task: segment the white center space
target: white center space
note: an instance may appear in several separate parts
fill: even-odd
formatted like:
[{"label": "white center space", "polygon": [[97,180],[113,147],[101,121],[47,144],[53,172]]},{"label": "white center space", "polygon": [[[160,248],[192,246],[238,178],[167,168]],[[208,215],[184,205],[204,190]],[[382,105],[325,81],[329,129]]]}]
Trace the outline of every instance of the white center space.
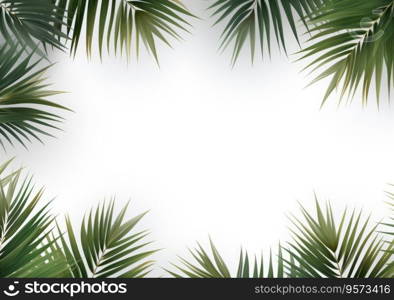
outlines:
[{"label": "white center space", "polygon": [[[28,152],[21,147],[7,151],[6,158],[16,156],[15,166],[23,165],[34,176],[37,186],[46,186],[46,199],[55,198],[53,212],[60,215],[68,213],[77,225],[84,212],[105,198],[115,196],[120,206],[131,200],[130,216],[146,210],[151,210],[139,228],[150,228],[156,247],[164,249],[155,256],[159,266],[168,267],[168,260],[174,261],[177,254],[186,255],[186,246],[193,247],[196,240],[206,242],[209,233],[227,260],[235,262],[241,244],[252,253],[259,253],[287,238],[289,222],[285,214],[298,213],[298,201],[309,208],[313,206],[314,191],[321,200],[330,200],[338,214],[345,206],[363,208],[377,220],[387,214],[384,191],[388,189],[387,183],[394,182],[394,110],[384,105],[379,112],[373,104],[363,109],[358,98],[351,106],[336,107],[336,94],[321,111],[320,106],[326,82],[304,89],[310,79],[301,72],[303,63],[291,63],[293,58],[274,54],[271,60],[258,61],[251,67],[247,51],[241,54],[242,58],[233,69],[229,66],[229,55],[220,55],[216,50],[220,28],[211,29],[212,20],[193,21],[192,35],[184,35],[186,41],[173,43],[175,49],[159,48],[160,69],[149,56],[143,56],[138,63],[134,61],[127,65],[125,58],[106,57],[102,63],[97,58],[87,61],[82,48],[74,59],[59,53],[53,59],[58,62],[51,70],[50,77],[55,89],[70,92],[53,98],[73,109],[76,113],[64,113],[66,120],[56,139],[45,138],[45,146],[35,142]],[[194,13],[207,17],[204,1],[185,1]]]}]

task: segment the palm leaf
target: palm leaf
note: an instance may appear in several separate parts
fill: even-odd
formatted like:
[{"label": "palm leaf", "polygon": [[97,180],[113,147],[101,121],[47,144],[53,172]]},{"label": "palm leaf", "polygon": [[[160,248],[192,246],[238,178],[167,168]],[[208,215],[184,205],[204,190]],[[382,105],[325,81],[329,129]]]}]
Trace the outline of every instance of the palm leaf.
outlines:
[{"label": "palm leaf", "polygon": [[292,230],[294,239],[290,244],[288,251],[294,258],[294,262],[286,262],[287,266],[295,270],[295,277],[330,278],[367,278],[385,277],[385,268],[392,258],[392,254],[383,251],[385,243],[382,238],[376,232],[376,226],[369,230],[369,218],[363,220],[361,212],[357,213],[354,210],[350,216],[346,211],[342,214],[339,224],[335,223],[331,206],[328,203],[324,211],[323,211],[316,198],[316,216],[314,217],[303,208],[302,209],[303,220],[293,218],[292,221],[295,228]]},{"label": "palm leaf", "polygon": [[312,68],[313,71],[323,68],[319,75],[311,83],[327,78],[332,78],[323,99],[323,104],[336,89],[340,89],[341,101],[346,95],[349,100],[353,99],[356,92],[360,91],[362,95],[362,104],[367,104],[371,87],[374,83],[376,90],[376,98],[379,106],[381,89],[386,84],[389,92],[394,83],[394,57],[393,53],[394,37],[394,0],[376,0],[372,1],[358,0],[331,0],[326,3],[316,15],[310,17],[309,23],[315,26],[311,31],[313,35],[310,41],[312,45],[303,50],[303,59],[316,56],[306,68]]},{"label": "palm leaf", "polygon": [[[56,240],[51,233],[54,217],[48,212],[48,203],[40,207],[38,205],[42,197],[43,189],[33,194],[33,187],[30,179],[27,178],[20,182],[21,171],[20,170],[0,178],[0,277],[60,277],[67,273],[65,261],[57,258],[61,250],[56,245]],[[8,162],[0,166],[0,175],[1,175],[10,162]]]},{"label": "palm leaf", "polygon": [[80,232],[80,241],[78,244],[70,219],[66,217],[66,223],[68,236],[68,240],[61,238],[64,254],[68,262],[73,277],[78,278],[107,278],[111,277],[128,278],[132,278],[143,277],[149,273],[153,262],[144,260],[157,251],[155,250],[147,251],[140,251],[150,244],[149,242],[141,242],[148,234],[144,231],[134,233],[133,230],[135,226],[146,213],[139,215],[129,220],[124,221],[125,214],[127,210],[127,205],[122,209],[120,213],[116,216],[114,212],[114,200],[107,205],[105,202],[93,210],[83,219]]},{"label": "palm leaf", "polygon": [[[386,234],[388,238],[386,242],[387,242],[387,248],[383,251],[390,253],[394,256],[394,193],[390,192],[386,192],[389,198],[388,206],[389,205],[391,213],[389,218],[387,222],[386,222],[382,224],[386,227],[383,233]],[[387,278],[388,277],[394,278],[394,261],[391,261],[387,266],[385,274]]]},{"label": "palm leaf", "polygon": [[63,33],[59,29],[63,23],[63,18],[64,12],[59,10],[50,0],[0,0],[0,40],[4,40],[7,44],[12,45],[15,41],[24,46],[26,45],[32,49],[35,49],[38,42],[42,43],[44,47],[49,46],[63,50],[65,46],[60,42],[60,38],[67,38],[67,36]]},{"label": "palm leaf", "polygon": [[21,170],[19,170],[12,172],[9,174],[4,175],[5,172],[6,174],[6,171],[9,165],[12,163],[13,159],[10,160],[0,165],[0,184],[4,186],[7,186],[9,183],[15,176],[21,172]]},{"label": "palm leaf", "polygon": [[198,243],[198,248],[189,251],[196,262],[190,262],[180,256],[180,265],[173,264],[177,271],[166,270],[168,273],[177,278],[189,277],[190,278],[271,278],[281,278],[285,276],[285,270],[282,258],[282,248],[279,246],[278,256],[275,258],[277,266],[277,271],[274,271],[274,257],[270,252],[268,267],[266,271],[264,267],[263,256],[259,259],[255,256],[252,260],[246,251],[246,254],[242,249],[240,252],[238,267],[236,272],[231,273],[228,267],[212,241],[210,239],[210,250],[211,254],[207,251]]},{"label": "palm leaf", "polygon": [[62,109],[66,108],[48,100],[47,97],[55,95],[60,92],[48,90],[48,85],[45,81],[44,74],[50,66],[44,68],[36,69],[41,60],[34,61],[32,52],[26,57],[21,59],[23,52],[26,50],[15,45],[11,46],[6,45],[0,48],[0,143],[4,149],[6,142],[14,146],[14,142],[18,142],[26,148],[26,143],[34,139],[41,141],[40,136],[44,135],[51,136],[45,129],[57,129],[56,124],[60,122],[62,118],[48,110],[53,108]]},{"label": "palm leaf", "polygon": [[247,41],[249,40],[252,62],[254,58],[256,48],[260,48],[262,55],[267,48],[269,55],[271,52],[271,40],[275,37],[279,48],[287,53],[285,33],[285,25],[289,25],[294,36],[298,43],[300,43],[297,27],[297,23],[298,19],[303,20],[306,15],[310,14],[320,6],[323,0],[217,0],[208,8],[213,10],[212,16],[218,17],[215,25],[222,22],[227,22],[221,37],[220,49],[225,50],[233,41],[232,65],[236,62],[242,49]]},{"label": "palm leaf", "polygon": [[[108,51],[112,48],[115,53],[126,54],[129,58],[134,47],[138,58],[141,39],[145,46],[158,61],[156,42],[158,39],[170,46],[168,39],[170,37],[177,39],[181,38],[178,31],[188,31],[189,24],[185,19],[186,16],[194,16],[178,3],[178,1],[170,0],[104,0],[100,2],[95,0],[68,0],[67,3],[60,1],[59,6],[67,9],[67,32],[72,34],[71,52],[75,55],[81,38],[82,31],[85,25],[86,31],[86,48],[87,54],[90,58],[92,51],[93,37],[97,35],[98,48],[101,58],[105,44]],[[97,26],[98,32],[94,32]]]}]

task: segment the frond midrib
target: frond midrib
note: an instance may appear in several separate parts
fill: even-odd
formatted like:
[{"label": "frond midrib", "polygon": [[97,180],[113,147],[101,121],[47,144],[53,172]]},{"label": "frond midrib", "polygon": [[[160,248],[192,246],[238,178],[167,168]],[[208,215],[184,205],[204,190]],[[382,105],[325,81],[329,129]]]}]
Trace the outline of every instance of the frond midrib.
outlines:
[{"label": "frond midrib", "polygon": [[4,226],[2,232],[0,234],[0,256],[1,258],[1,254],[5,241],[6,243],[6,236],[7,234],[9,222],[8,224],[8,217],[9,213],[8,210],[5,217]]},{"label": "frond midrib", "polygon": [[4,9],[5,12],[13,19],[18,22],[22,25],[23,25],[23,20],[19,17],[18,17],[16,13],[13,12],[10,6],[7,7],[7,5],[3,3],[0,3],[0,8]]},{"label": "frond midrib", "polygon": [[365,33],[362,34],[359,39],[357,43],[356,41],[352,47],[351,46],[352,50],[342,59],[342,61],[346,61],[350,59],[352,57],[359,47],[366,43],[364,42],[369,35],[369,34],[373,33],[373,28],[374,30],[375,25],[380,24],[382,20],[381,21],[382,18],[389,9],[393,9],[394,7],[394,0],[391,3],[384,7],[384,9],[379,15],[372,23],[369,27],[365,28]]},{"label": "frond midrib", "polygon": [[95,277],[101,272],[97,270],[101,267],[102,262],[103,263],[105,255],[106,255],[106,251],[108,250],[108,245],[105,245],[103,250],[102,248],[100,251],[101,252],[99,256],[94,262],[94,267],[92,271],[91,269],[93,278],[97,278]]}]

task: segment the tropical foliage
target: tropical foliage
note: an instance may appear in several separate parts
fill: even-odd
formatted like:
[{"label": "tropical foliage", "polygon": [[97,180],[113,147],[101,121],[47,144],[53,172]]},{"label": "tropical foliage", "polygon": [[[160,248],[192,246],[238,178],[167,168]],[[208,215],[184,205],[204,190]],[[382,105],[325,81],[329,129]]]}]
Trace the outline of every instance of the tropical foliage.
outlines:
[{"label": "tropical foliage", "polygon": [[63,23],[63,18],[64,12],[59,10],[50,0],[0,0],[0,41],[4,40],[6,44],[12,45],[16,42],[23,46],[27,46],[31,49],[36,49],[38,43],[42,43],[44,47],[49,46],[62,50],[64,49],[64,45],[59,40],[67,37],[60,29]]},{"label": "tropical foliage", "polygon": [[[87,56],[91,56],[96,47],[101,58],[104,50],[118,54],[124,54],[129,58],[133,55],[138,58],[140,51],[140,43],[144,45],[158,63],[157,41],[170,45],[171,39],[181,39],[181,32],[190,32],[190,19],[195,18],[179,0],[25,0],[0,0],[0,119],[0,143],[4,149],[6,144],[19,143],[25,147],[33,139],[41,140],[42,135],[51,135],[51,128],[56,128],[61,118],[52,112],[52,108],[66,109],[46,98],[58,93],[50,90],[44,80],[43,76],[48,67],[42,68],[38,66],[41,59],[49,60],[48,48],[66,51],[69,44],[71,54],[75,56],[84,32]],[[310,60],[304,68],[313,71],[321,70],[311,83],[330,78],[329,86],[323,98],[323,104],[335,90],[340,90],[340,101],[344,98],[351,100],[360,91],[363,104],[368,102],[371,87],[375,87],[377,101],[379,105],[383,86],[387,86],[389,95],[394,82],[394,61],[393,57],[394,33],[394,0],[365,1],[361,0],[214,0],[209,7],[216,24],[223,24],[224,28],[221,36],[220,49],[224,50],[232,45],[232,65],[236,62],[244,46],[248,43],[253,61],[257,50],[271,54],[273,40],[281,50],[288,54],[286,32],[290,31],[300,46],[301,60]],[[301,36],[306,32],[311,36],[305,48]]]},{"label": "tropical foliage", "polygon": [[329,77],[331,81],[324,97],[323,104],[336,88],[341,91],[341,99],[347,95],[348,99],[352,99],[355,93],[360,90],[362,97],[362,102],[366,105],[371,85],[375,84],[377,101],[379,102],[382,86],[386,84],[389,92],[394,83],[394,56],[393,52],[394,42],[394,0],[386,0],[366,1],[362,0],[330,0],[315,14],[309,17],[308,21],[313,27],[311,31],[313,37],[309,40],[314,44],[302,50],[303,58],[315,56],[314,60],[306,68],[323,69],[313,82]]},{"label": "tropical foliage", "polygon": [[[128,278],[141,278],[149,274],[155,261],[148,259],[158,250],[150,249],[150,242],[144,242],[148,232],[134,229],[146,213],[141,214],[126,220],[128,204],[116,214],[114,200],[103,202],[89,212],[83,219],[79,231],[75,232],[70,218],[66,217],[64,228],[59,225],[49,210],[49,203],[42,204],[43,188],[35,192],[31,178],[21,179],[22,169],[6,172],[11,160],[0,166],[0,277],[50,277],[105,278],[111,277]],[[369,226],[369,218],[363,218],[361,212],[344,213],[337,223],[332,208],[328,203],[324,210],[316,199],[316,210],[314,216],[301,206],[302,219],[292,218],[293,226],[291,230],[294,239],[284,245],[279,245],[277,253],[270,252],[267,260],[251,256],[241,248],[236,271],[231,270],[211,240],[209,250],[205,250],[199,243],[197,249],[189,250],[194,262],[180,257],[178,263],[173,265],[175,270],[166,270],[168,274],[178,278],[184,277],[197,278],[293,278],[317,277],[335,278],[394,277],[394,245],[392,215],[387,223],[381,224],[389,230],[378,230],[377,225]]]},{"label": "tropical foliage", "polygon": [[7,143],[13,145],[17,142],[27,149],[27,144],[34,140],[42,141],[42,136],[52,136],[50,129],[58,129],[57,124],[62,121],[61,117],[51,110],[56,109],[67,109],[46,98],[60,93],[50,89],[45,77],[45,73],[51,66],[42,67],[42,60],[48,60],[46,53],[48,47],[64,50],[65,46],[61,43],[61,39],[66,39],[67,35],[61,32],[62,20],[64,13],[58,9],[52,1],[46,0],[0,0],[0,128],[0,143],[5,151]]},{"label": "tropical foliage", "polygon": [[[383,233],[387,235],[389,237],[385,241],[388,246],[386,246],[390,249],[386,250],[393,255],[394,255],[394,194],[391,192],[387,192],[389,199],[389,200],[388,204],[391,212],[390,216],[386,222],[382,224],[385,226]],[[387,273],[392,277],[394,277],[394,261],[387,266]]]},{"label": "tropical foliage", "polygon": [[49,61],[48,47],[65,51],[69,40],[71,40],[71,53],[75,56],[81,37],[82,31],[86,29],[86,48],[88,57],[92,55],[93,36],[97,36],[98,48],[101,57],[104,48],[113,49],[115,53],[125,53],[129,58],[133,50],[138,58],[142,42],[158,63],[157,39],[170,46],[169,37],[180,39],[179,31],[188,32],[191,24],[184,17],[193,17],[178,0],[134,0],[130,1],[122,0],[22,0],[0,0],[0,143],[4,149],[7,143],[12,145],[17,142],[24,146],[33,139],[40,140],[43,135],[51,136],[50,129],[58,129],[57,125],[63,118],[52,112],[52,108],[67,109],[46,98],[59,93],[50,89],[43,76],[50,66],[39,68],[42,59]]},{"label": "tropical foliage", "polygon": [[[42,136],[50,136],[63,119],[55,112],[68,109],[48,99],[60,92],[51,90],[44,75],[52,65],[42,66],[49,61],[48,49],[69,50],[74,57],[79,49],[84,30],[87,56],[91,58],[95,42],[101,58],[104,51],[138,57],[142,43],[158,63],[157,41],[171,46],[170,40],[181,39],[181,34],[190,31],[190,19],[196,18],[177,0],[0,0],[0,144],[5,150],[7,145],[19,144],[25,147],[33,140],[42,141]],[[335,90],[340,90],[340,102],[345,98],[351,100],[360,92],[363,105],[368,103],[371,87],[375,87],[378,105],[385,85],[389,95],[394,82],[394,0],[214,0],[209,7],[216,24],[224,25],[219,48],[223,51],[233,45],[231,64],[235,64],[243,48],[248,44],[253,62],[256,50],[271,55],[273,42],[277,43],[279,49],[288,54],[288,41],[285,34],[288,29],[302,49],[300,61],[310,60],[304,68],[318,73],[312,83],[325,79],[331,80],[323,99],[323,104]],[[150,243],[145,241],[147,231],[136,231],[135,227],[145,214],[126,220],[127,205],[116,214],[114,201],[104,202],[93,209],[83,218],[79,231],[75,232],[70,217],[65,219],[65,228],[58,224],[49,209],[49,203],[42,203],[43,189],[35,190],[31,178],[22,178],[22,171],[6,172],[10,162],[0,165],[0,277],[145,277],[150,271],[154,262],[149,259],[157,250],[147,250]],[[211,240],[208,251],[200,245],[190,252],[193,261],[181,258],[168,273],[175,277],[210,278],[320,277],[331,278],[394,277],[394,216],[382,224],[374,225],[359,211],[344,211],[338,221],[329,203],[324,207],[316,200],[315,215],[301,206],[301,218],[292,218],[292,239],[288,243],[280,245],[276,254],[270,253],[268,260],[250,256],[244,249],[240,251],[237,270],[232,271]],[[301,32],[310,35],[305,48],[300,36]],[[389,193],[391,209],[393,205],[394,194]]]},{"label": "tropical foliage", "polygon": [[78,47],[84,25],[86,29],[86,47],[87,55],[91,57],[93,40],[93,36],[97,34],[98,47],[101,58],[105,44],[108,52],[112,46],[115,53],[125,53],[129,58],[134,47],[137,57],[138,57],[141,41],[152,54],[158,62],[156,40],[160,40],[170,46],[168,36],[179,40],[181,37],[177,30],[188,32],[189,22],[185,20],[185,16],[194,17],[178,1],[170,0],[133,0],[129,1],[123,0],[104,0],[100,1],[92,0],[58,0],[57,3],[61,11],[66,11],[67,27],[67,34],[71,36],[72,41],[71,48],[71,52],[75,55]]},{"label": "tropical foliage", "polygon": [[128,205],[125,206],[118,215],[114,215],[114,200],[108,204],[104,202],[95,209],[90,211],[89,215],[83,219],[80,231],[80,240],[78,244],[70,219],[66,217],[66,222],[68,241],[61,236],[61,243],[73,277],[80,278],[87,278],[85,277],[98,278],[119,277],[128,278],[143,277],[150,272],[153,261],[143,261],[157,251],[153,250],[147,251],[138,251],[149,245],[151,242],[139,243],[147,235],[146,231],[137,232],[133,233],[133,229],[146,213],[141,214],[129,220],[125,221],[124,220]]},{"label": "tropical foliage", "polygon": [[88,217],[83,220],[80,233],[81,238],[78,242],[74,233],[70,219],[66,218],[66,235],[56,223],[55,218],[49,211],[49,203],[41,204],[43,195],[43,188],[35,192],[30,178],[21,179],[21,170],[5,174],[10,161],[0,166],[0,277],[45,277],[83,277],[143,277],[149,272],[153,262],[145,259],[153,254],[156,250],[144,250],[150,243],[141,243],[147,232],[132,232],[135,226],[145,214],[139,215],[129,220],[124,220],[127,209],[126,205],[119,214],[115,215],[114,210],[114,200],[108,204],[104,203],[96,209],[91,211]]},{"label": "tropical foliage", "polygon": [[54,217],[49,212],[48,203],[40,206],[43,190],[33,192],[33,187],[30,179],[26,178],[21,181],[21,169],[5,176],[4,172],[10,162],[0,165],[0,277],[63,277],[66,271],[64,261],[56,256],[61,253],[54,242],[52,233]]},{"label": "tropical foliage", "polygon": [[31,52],[22,59],[25,48],[21,48],[16,45],[5,45],[0,48],[0,56],[2,59],[0,62],[0,144],[4,149],[7,142],[12,145],[17,142],[26,147],[26,143],[34,139],[41,141],[40,135],[52,136],[44,129],[59,129],[56,125],[63,119],[56,114],[50,112],[50,108],[61,109],[67,109],[47,99],[49,97],[60,93],[49,89],[44,77],[45,73],[50,66],[44,67],[38,67],[43,58],[37,60],[33,56],[35,52]]},{"label": "tropical foliage", "polygon": [[287,243],[286,247],[280,246],[275,256],[270,253],[268,267],[264,268],[263,257],[259,262],[256,256],[253,260],[241,250],[237,271],[232,273],[211,240],[210,245],[212,255],[199,244],[191,254],[195,262],[180,258],[180,264],[174,264],[177,271],[166,271],[175,277],[206,278],[270,278],[274,277],[279,278],[287,277],[292,278],[393,278],[394,241],[392,235],[386,242],[383,235],[378,232],[377,225],[369,227],[369,218],[363,219],[361,212],[353,211],[350,215],[345,211],[337,224],[331,207],[328,203],[324,211],[316,199],[316,211],[314,216],[301,206],[302,219],[293,218],[292,222],[294,226],[291,230],[294,239]]},{"label": "tropical foliage", "polygon": [[259,260],[255,256],[252,260],[246,251],[241,249],[239,257],[238,267],[236,273],[232,274],[230,271],[228,266],[225,262],[210,238],[210,242],[211,256],[198,242],[198,248],[190,251],[191,256],[195,259],[196,263],[192,263],[181,257],[180,258],[180,265],[173,264],[177,271],[166,270],[168,273],[177,278],[187,277],[194,278],[275,278],[283,278],[285,274],[285,270],[282,257],[282,249],[279,245],[278,256],[278,262],[276,271],[273,263],[274,259],[272,253],[270,253],[268,265],[268,269],[265,271],[263,256],[263,254]]},{"label": "tropical foliage", "polygon": [[215,24],[227,21],[221,37],[220,49],[225,49],[233,42],[232,64],[235,64],[246,41],[249,40],[252,62],[254,58],[256,48],[260,47],[262,55],[267,48],[269,55],[271,52],[271,41],[274,36],[279,48],[287,54],[285,31],[286,25],[288,24],[296,40],[300,44],[297,22],[301,20],[306,31],[308,28],[305,17],[311,14],[319,8],[322,4],[323,0],[247,0],[243,1],[237,0],[216,0],[209,8],[213,10],[212,16],[218,17]]},{"label": "tropical foliage", "polygon": [[391,245],[387,250],[383,238],[377,234],[377,225],[372,226],[369,230],[369,218],[363,220],[361,212],[353,211],[350,215],[345,211],[337,224],[335,221],[333,212],[329,203],[324,210],[323,210],[316,199],[316,216],[314,217],[306,210],[301,206],[303,219],[294,218],[293,221],[294,228],[293,232],[294,240],[291,242],[287,251],[295,258],[295,262],[289,264],[295,271],[296,277],[310,277],[314,278],[318,277],[335,278],[362,278],[387,277],[387,264],[392,261],[392,254],[385,251],[392,249]]},{"label": "tropical foliage", "polygon": [[[358,91],[363,104],[367,104],[370,94],[371,87],[375,87],[378,106],[380,102],[382,87],[387,86],[389,95],[394,82],[394,60],[393,56],[394,38],[394,0],[386,0],[369,1],[361,0],[315,0],[311,1],[303,0],[217,0],[209,7],[213,11],[212,16],[217,17],[215,24],[225,23],[219,48],[223,50],[232,45],[232,65],[236,62],[243,47],[248,41],[251,52],[252,62],[257,48],[263,53],[267,50],[271,54],[271,39],[275,38],[280,49],[287,53],[285,28],[287,23],[301,48],[301,60],[312,59],[304,69],[309,69],[313,72],[321,70],[316,77],[312,80],[311,84],[326,78],[330,78],[330,82],[323,98],[323,104],[336,89],[340,90],[340,102],[345,98],[352,100]],[[301,37],[305,32],[311,36],[305,47]],[[302,32],[297,24],[302,24]]]}]

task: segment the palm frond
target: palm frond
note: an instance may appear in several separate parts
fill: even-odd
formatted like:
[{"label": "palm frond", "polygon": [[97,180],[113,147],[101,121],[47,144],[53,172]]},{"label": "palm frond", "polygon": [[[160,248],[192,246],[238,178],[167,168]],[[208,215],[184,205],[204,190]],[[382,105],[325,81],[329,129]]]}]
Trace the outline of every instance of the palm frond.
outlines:
[{"label": "palm frond", "polygon": [[[260,48],[262,55],[267,48],[269,55],[271,52],[271,40],[275,37],[279,48],[287,54],[285,31],[285,25],[289,25],[294,36],[298,43],[300,43],[298,30],[297,21],[304,20],[305,16],[310,14],[318,8],[322,4],[323,0],[217,0],[208,8],[213,10],[212,16],[218,16],[215,25],[222,22],[227,22],[221,37],[220,49],[224,50],[233,42],[232,64],[235,64],[243,47],[248,40],[250,45],[252,62],[254,58],[256,49]],[[307,23],[303,22],[305,27]]]},{"label": "palm frond", "polygon": [[[101,58],[105,44],[108,51],[112,48],[115,53],[126,54],[129,58],[134,48],[137,59],[139,52],[141,40],[157,61],[158,59],[156,43],[159,39],[170,47],[168,36],[179,40],[181,37],[178,31],[183,31],[188,32],[189,22],[185,20],[186,16],[195,17],[176,1],[172,0],[104,0],[100,2],[95,0],[68,0],[67,3],[60,1],[59,5],[67,9],[67,32],[72,34],[71,52],[75,56],[81,37],[82,31],[85,25],[86,31],[86,48],[87,54],[90,58],[92,51],[93,37],[97,35],[98,48]],[[98,31],[94,32],[97,24]]]},{"label": "palm frond", "polygon": [[2,58],[0,62],[0,144],[4,149],[7,142],[13,146],[15,141],[26,147],[26,143],[34,139],[41,141],[40,135],[52,136],[44,129],[58,129],[55,124],[61,122],[62,118],[55,114],[45,110],[54,108],[61,109],[68,109],[51,101],[46,98],[61,93],[49,89],[44,77],[45,73],[49,67],[42,68],[37,70],[37,66],[41,60],[34,61],[32,52],[26,57],[21,59],[22,55],[25,50],[15,45],[11,46],[5,45],[0,48],[0,57]]},{"label": "palm frond", "polygon": [[[40,207],[38,206],[43,194],[43,189],[33,194],[33,187],[30,179],[27,178],[20,182],[21,171],[20,170],[1,178],[0,183],[0,277],[54,277],[63,276],[67,271],[65,261],[60,259],[54,259],[60,253],[60,249],[56,245],[56,239],[52,234],[52,227],[54,218],[49,212],[47,203]],[[7,162],[0,167],[0,173],[3,173],[10,162]]]},{"label": "palm frond", "polygon": [[311,31],[313,36],[310,40],[313,44],[302,51],[302,59],[317,56],[307,67],[315,71],[322,68],[324,70],[311,82],[314,83],[325,78],[332,78],[323,99],[323,104],[336,89],[340,90],[340,102],[346,95],[349,101],[353,99],[356,92],[360,91],[362,95],[362,104],[367,104],[371,86],[375,84],[377,104],[379,105],[382,86],[387,85],[389,94],[391,88],[394,84],[394,56],[393,52],[394,38],[394,0],[377,0],[373,1],[357,0],[331,0],[326,3],[317,14],[310,18],[309,23],[314,25]]},{"label": "palm frond", "polygon": [[126,221],[124,219],[127,209],[127,204],[116,216],[114,212],[114,200],[107,205],[105,202],[90,211],[89,215],[83,219],[80,231],[80,241],[78,242],[73,229],[70,219],[66,217],[66,222],[68,237],[67,241],[63,236],[61,238],[64,254],[68,262],[73,277],[78,278],[107,278],[111,277],[126,278],[138,278],[143,277],[150,272],[153,261],[145,259],[157,251],[155,250],[146,250],[140,251],[150,244],[150,242],[140,243],[147,235],[146,231],[132,233],[135,226],[145,214],[144,213]]},{"label": "palm frond", "polygon": [[64,46],[60,41],[61,37],[65,39],[68,37],[63,33],[59,29],[63,23],[63,18],[64,12],[59,10],[50,0],[0,0],[0,40],[3,39],[7,44],[12,45],[16,42],[23,46],[27,45],[31,49],[35,49],[38,42],[42,43],[44,47],[49,46],[64,50]]},{"label": "palm frond", "polygon": [[11,159],[0,165],[0,184],[5,187],[6,186],[7,186],[12,179],[18,174],[21,172],[21,169],[18,170],[10,173],[9,174],[5,174],[9,165],[12,163],[13,159]]},{"label": "palm frond", "polygon": [[[278,255],[275,257],[270,253],[268,266],[266,271],[264,265],[263,256],[262,254],[259,260],[257,257],[251,258],[248,254],[241,249],[239,258],[238,267],[236,272],[230,272],[228,265],[225,262],[211,239],[210,242],[210,250],[211,254],[207,251],[198,243],[198,248],[189,251],[195,260],[194,264],[181,257],[180,258],[180,265],[173,264],[177,271],[166,270],[168,273],[177,278],[189,277],[190,278],[275,278],[283,278],[285,275],[285,270],[282,257],[282,249],[279,245]],[[276,261],[277,267],[277,272],[275,269],[274,259]]]},{"label": "palm frond", "polygon": [[357,213],[353,211],[350,217],[345,210],[338,225],[335,221],[331,207],[328,203],[324,212],[316,198],[316,216],[314,217],[301,206],[303,218],[302,220],[295,218],[292,219],[295,228],[292,230],[294,239],[290,244],[288,251],[294,258],[295,262],[286,262],[289,267],[294,269],[296,277],[329,278],[367,278],[385,277],[385,268],[392,258],[392,254],[388,252],[383,252],[385,244],[382,237],[376,231],[376,226],[369,230],[369,218],[363,221],[362,212]]}]

